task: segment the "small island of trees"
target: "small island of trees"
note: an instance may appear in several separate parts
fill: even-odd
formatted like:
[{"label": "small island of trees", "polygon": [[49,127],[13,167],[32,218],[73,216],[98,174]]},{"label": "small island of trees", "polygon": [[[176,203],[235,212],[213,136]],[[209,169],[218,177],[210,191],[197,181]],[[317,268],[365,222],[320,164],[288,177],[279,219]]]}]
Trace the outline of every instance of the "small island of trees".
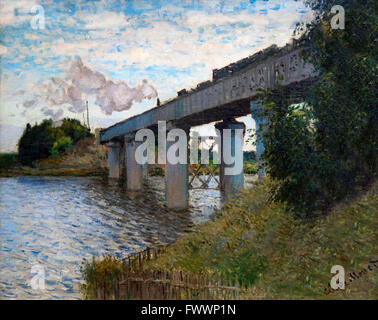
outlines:
[{"label": "small island of trees", "polygon": [[57,156],[63,153],[70,147],[82,139],[91,136],[90,129],[82,125],[79,120],[67,118],[64,118],[59,126],[56,126],[51,119],[45,119],[39,124],[32,126],[28,123],[18,143],[18,159],[21,164],[31,166],[35,160]]}]

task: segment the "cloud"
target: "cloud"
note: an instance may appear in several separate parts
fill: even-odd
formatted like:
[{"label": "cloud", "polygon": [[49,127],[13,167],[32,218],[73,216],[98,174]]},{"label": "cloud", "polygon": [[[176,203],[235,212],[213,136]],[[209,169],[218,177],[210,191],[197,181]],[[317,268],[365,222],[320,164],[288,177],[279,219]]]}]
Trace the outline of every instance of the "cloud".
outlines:
[{"label": "cloud", "polygon": [[23,106],[26,108],[29,108],[35,105],[37,101],[37,99],[32,99],[34,100],[28,100],[23,102]]},{"label": "cloud", "polygon": [[0,3],[0,25],[11,25],[15,26],[26,21],[31,20],[32,16],[30,13],[31,8],[39,4],[36,0],[2,0]]},{"label": "cloud", "polygon": [[68,72],[66,76],[66,81],[71,81],[73,85],[79,90],[84,93],[90,94],[94,93],[98,90],[105,85],[106,81],[105,76],[100,73],[101,72],[93,71],[91,69],[84,65],[80,57],[77,57],[72,63]]},{"label": "cloud", "polygon": [[[41,110],[44,115],[52,116],[55,120],[63,115],[63,108],[56,111],[51,110],[58,106],[67,105],[69,112],[80,113],[85,110],[85,102],[89,96],[94,96],[96,103],[106,115],[110,115],[115,111],[119,112],[130,109],[135,102],[141,102],[145,99],[155,99],[158,95],[156,89],[147,80],[143,80],[142,83],[133,88],[123,81],[116,82],[112,80],[107,80],[102,73],[95,71],[84,65],[81,58],[77,57],[72,62],[66,74],[65,79],[53,78],[38,85],[39,89],[39,93],[37,97],[47,102],[50,108],[45,107]],[[27,108],[35,105],[36,100],[25,101],[23,105]]]},{"label": "cloud", "polygon": [[301,6],[301,2],[288,4],[280,10],[273,10],[269,9],[270,2],[264,3],[258,2],[256,6],[256,11],[267,9],[265,14],[253,13],[247,10],[230,10],[226,13],[215,10],[210,11],[186,10],[172,6],[164,6],[164,14],[170,18],[161,17],[157,19],[153,17],[144,19],[145,24],[143,28],[126,28],[122,33],[122,41],[130,44],[124,48],[128,64],[140,64],[144,66],[168,66],[176,68],[191,68],[196,65],[202,65],[209,70],[213,68],[218,68],[249,55],[274,43],[280,46],[285,45],[292,35],[294,23],[304,18],[297,11]]},{"label": "cloud", "polygon": [[0,55],[6,54],[7,52],[7,47],[1,44],[0,45]]},{"label": "cloud", "polygon": [[142,84],[137,85],[135,88],[131,88],[124,82],[115,83],[112,81],[107,81],[102,88],[97,91],[97,95],[96,104],[100,105],[105,113],[109,115],[114,111],[122,111],[130,109],[134,102],[141,102],[145,99],[152,99],[157,97],[157,92],[155,88],[149,84],[147,80],[143,80]]},{"label": "cloud", "polygon": [[129,22],[126,21],[126,17],[115,12],[109,11],[104,11],[98,14],[83,15],[81,20],[85,23],[85,29],[102,30],[107,29],[111,29],[118,30],[119,28],[128,26]]},{"label": "cloud", "polygon": [[25,92],[25,90],[20,89],[16,91],[12,94],[17,95],[23,95]]},{"label": "cloud", "polygon": [[46,107],[44,108],[41,109],[41,110],[45,116],[51,117],[54,121],[58,120],[62,117],[64,112],[62,108],[59,108],[59,109],[55,111]]}]

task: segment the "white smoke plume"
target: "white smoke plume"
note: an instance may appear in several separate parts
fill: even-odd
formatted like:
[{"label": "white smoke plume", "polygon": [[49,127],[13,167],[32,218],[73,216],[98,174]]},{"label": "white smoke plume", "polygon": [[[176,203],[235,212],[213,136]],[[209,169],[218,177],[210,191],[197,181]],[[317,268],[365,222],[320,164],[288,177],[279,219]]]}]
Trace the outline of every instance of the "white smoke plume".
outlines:
[{"label": "white smoke plume", "polygon": [[[25,102],[23,107],[28,108],[34,106],[39,99],[46,102],[49,107],[45,107],[41,109],[44,115],[53,117],[56,120],[63,115],[63,111],[60,107],[64,105],[72,112],[77,113],[82,113],[86,107],[85,101],[91,96],[95,97],[95,102],[106,115],[110,115],[115,111],[124,111],[130,109],[135,102],[140,102],[145,99],[153,99],[158,97],[157,90],[146,80],[144,80],[134,88],[129,87],[127,83],[123,81],[116,82],[111,80],[107,80],[105,76],[99,72],[95,71],[84,65],[80,57],[77,57],[71,64],[66,73],[65,79],[53,78],[38,85],[38,89],[39,93],[31,100]],[[59,109],[56,111],[51,109]]]}]

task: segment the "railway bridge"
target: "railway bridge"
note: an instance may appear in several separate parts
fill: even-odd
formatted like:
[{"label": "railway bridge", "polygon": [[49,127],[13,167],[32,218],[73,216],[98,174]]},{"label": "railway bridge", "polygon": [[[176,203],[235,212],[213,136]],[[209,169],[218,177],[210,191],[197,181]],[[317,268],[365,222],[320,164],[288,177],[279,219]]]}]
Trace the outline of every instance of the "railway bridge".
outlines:
[{"label": "railway bridge", "polygon": [[[234,118],[251,115],[255,122],[257,130],[266,120],[263,115],[263,97],[260,90],[274,90],[279,82],[288,93],[296,97],[299,104],[307,88],[317,77],[312,65],[304,61],[301,57],[302,46],[295,41],[281,48],[274,45],[253,55],[222,68],[213,70],[212,80],[201,83],[195,88],[189,90],[185,89],[177,92],[177,96],[142,113],[124,120],[100,131],[100,143],[108,146],[109,178],[120,178],[122,168],[126,168],[126,181],[128,189],[134,191],[143,191],[144,166],[138,163],[135,158],[135,152],[140,142],[135,141],[135,134],[141,129],[150,129],[158,135],[158,121],[165,121],[167,131],[177,127],[189,133],[191,127],[217,122],[215,126],[222,135],[222,129],[229,129],[233,132],[239,129],[245,129],[244,123],[239,122]],[[166,196],[168,208],[180,210],[188,207],[189,198],[188,185],[188,169],[186,164],[171,164],[167,161],[165,181],[166,185]],[[220,172],[220,186],[228,199],[244,185],[243,173],[236,175],[226,175],[224,169],[227,165],[221,155]],[[238,139],[237,135],[231,133],[231,144],[234,152],[243,152],[243,139]],[[257,141],[257,158],[259,162],[264,149],[261,141]],[[263,176],[263,169],[259,168],[259,177]]]}]

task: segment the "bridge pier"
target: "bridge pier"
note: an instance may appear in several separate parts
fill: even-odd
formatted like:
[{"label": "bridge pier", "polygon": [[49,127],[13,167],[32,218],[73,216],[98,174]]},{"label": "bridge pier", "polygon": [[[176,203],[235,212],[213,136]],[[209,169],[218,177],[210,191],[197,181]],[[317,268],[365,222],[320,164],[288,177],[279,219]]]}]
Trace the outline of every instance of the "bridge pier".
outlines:
[{"label": "bridge pier", "polygon": [[[259,132],[267,121],[266,117],[264,117],[264,113],[263,104],[261,101],[251,101],[250,104],[250,108],[252,117],[254,120],[256,124],[256,132]],[[261,179],[264,175],[265,177],[265,168],[264,170],[262,159],[262,155],[264,151],[264,147],[263,142],[260,136],[258,134],[256,137],[256,158],[258,165],[258,178]]]},{"label": "bridge pier", "polygon": [[135,152],[140,143],[133,139],[132,141],[129,137],[125,137],[125,142],[126,156],[125,154],[126,162],[126,186],[129,191],[142,191],[143,187],[143,165],[137,163],[135,156]]},{"label": "bridge pier", "polygon": [[[239,190],[244,188],[244,172],[243,149],[245,129],[245,124],[237,121],[234,119],[229,120],[225,120],[222,122],[215,125],[215,127],[220,133],[221,148],[220,181],[220,189],[223,195],[223,198],[227,201],[231,200],[233,197]],[[234,164],[230,163],[225,152],[227,148],[232,152],[229,156],[234,157],[235,162]],[[225,140],[225,129],[231,130],[230,140]],[[238,162],[241,164],[241,169],[233,172],[232,168],[237,169],[236,166]]]},{"label": "bridge pier", "polygon": [[[167,140],[166,146],[166,150],[167,158],[165,169],[165,187],[167,207],[173,210],[184,210],[189,207],[188,172],[187,163],[183,164],[179,163],[175,164],[170,164],[168,157],[168,152],[171,146],[177,142]],[[188,136],[189,130],[186,128],[187,138]]]},{"label": "bridge pier", "polygon": [[121,146],[119,142],[112,141],[107,144],[108,148],[108,160],[109,174],[109,178],[119,179],[120,177],[121,163]]}]

